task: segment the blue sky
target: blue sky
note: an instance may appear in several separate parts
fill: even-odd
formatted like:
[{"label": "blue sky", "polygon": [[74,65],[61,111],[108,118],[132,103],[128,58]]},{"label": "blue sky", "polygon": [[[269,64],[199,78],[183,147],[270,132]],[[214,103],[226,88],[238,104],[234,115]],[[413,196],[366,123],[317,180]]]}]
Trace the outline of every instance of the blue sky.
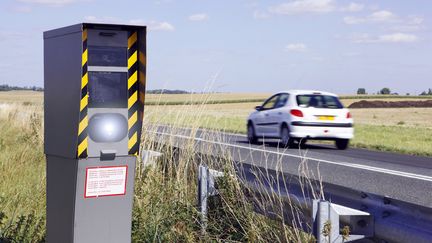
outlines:
[{"label": "blue sky", "polygon": [[381,1],[363,0],[295,0],[265,1],[243,0],[148,0],[136,1],[85,0],[1,0],[0,5],[0,46],[1,50],[0,73],[0,83],[43,86],[43,31],[82,22],[97,22],[143,24],[148,26],[148,88],[184,89],[192,91],[269,92],[291,89],[321,89],[343,94],[353,93],[360,87],[366,88],[368,92],[375,92],[383,87],[390,87],[394,92],[416,94],[432,86],[432,34],[431,29],[432,3],[428,0],[385,0]]}]

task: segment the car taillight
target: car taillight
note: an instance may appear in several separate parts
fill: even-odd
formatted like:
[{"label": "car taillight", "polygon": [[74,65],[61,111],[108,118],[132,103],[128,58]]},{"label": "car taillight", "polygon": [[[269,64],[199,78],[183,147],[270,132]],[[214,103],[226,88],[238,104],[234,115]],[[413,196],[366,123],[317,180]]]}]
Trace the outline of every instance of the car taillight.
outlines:
[{"label": "car taillight", "polygon": [[296,109],[292,109],[290,112],[293,116],[302,117],[303,117],[303,115],[302,111]]},{"label": "car taillight", "polygon": [[348,112],[346,118],[348,119],[352,118],[352,116],[350,112]]}]

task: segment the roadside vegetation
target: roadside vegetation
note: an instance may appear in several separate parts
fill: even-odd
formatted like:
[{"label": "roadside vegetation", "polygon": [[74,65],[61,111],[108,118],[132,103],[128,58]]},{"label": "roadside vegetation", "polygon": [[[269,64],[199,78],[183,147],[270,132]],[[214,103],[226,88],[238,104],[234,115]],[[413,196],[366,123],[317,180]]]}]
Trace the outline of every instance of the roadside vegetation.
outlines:
[{"label": "roadside vegetation", "polygon": [[[301,210],[292,210],[295,206],[283,200],[275,191],[257,196],[236,177],[228,176],[235,174],[235,167],[228,154],[222,159],[204,158],[194,151],[193,141],[186,143],[185,149],[180,152],[169,145],[162,146],[154,142],[156,138],[145,136],[141,145],[143,150],[154,150],[163,152],[163,156],[152,166],[144,167],[139,160],[137,170],[133,219],[133,242],[163,242],[180,241],[185,242],[208,241],[275,242],[310,242],[314,239],[299,228],[298,215],[295,220],[285,221],[286,210],[297,213]],[[0,94],[0,183],[0,242],[43,242],[45,238],[45,160],[43,152],[43,118],[42,97],[40,92],[18,91],[19,95],[7,92]],[[352,144],[356,147],[431,156],[432,134],[432,108],[410,108],[408,109],[353,109],[352,113],[356,121],[356,137]],[[206,104],[212,99],[211,95],[200,95],[199,105],[169,105],[147,106],[145,113],[145,130],[150,130],[154,124],[170,124],[174,127],[186,126],[192,128],[189,136],[193,137],[197,128],[208,128],[216,130],[240,133],[245,133],[245,118],[257,103],[250,102],[236,103]],[[197,205],[197,165],[204,162],[211,168],[226,172],[220,183],[220,195],[210,202],[212,208],[209,212],[206,232],[202,233],[200,215]],[[275,205],[274,215],[270,218],[265,217],[251,209],[266,208],[270,205]],[[227,100],[222,95],[219,100]],[[321,198],[321,194],[312,197]],[[263,181],[272,180],[264,177]]]},{"label": "roadside vegetation", "polygon": [[[139,158],[135,182],[135,193],[132,226],[132,234],[133,242],[206,242],[211,241],[222,242],[314,242],[313,237],[299,228],[301,216],[295,205],[288,207],[286,202],[277,195],[279,189],[261,194],[256,194],[236,176],[235,166],[228,153],[220,159],[200,155],[195,150],[191,139],[187,141],[183,150],[177,150],[169,144],[157,144],[157,137],[145,136],[141,145],[142,150],[154,150],[162,152],[163,156],[156,160],[153,165],[144,166]],[[3,104],[0,113],[0,192],[0,242],[45,242],[45,158],[43,152],[43,126],[42,107],[38,105],[31,106],[20,104]],[[212,168],[226,173],[218,182],[219,195],[211,199],[206,230],[202,231],[202,223],[197,202],[197,167],[202,162]],[[270,206],[274,207],[272,218],[256,213],[257,209],[263,211]],[[189,134],[192,138],[200,123],[198,118],[195,123],[189,123],[193,128]],[[194,111],[197,118],[206,113],[204,105]],[[285,210],[295,214],[293,220],[285,221]],[[145,130],[151,130],[153,125],[146,121]],[[304,187],[309,187],[309,181],[302,179]],[[177,121],[188,118],[179,114]],[[272,180],[266,177],[263,181]],[[313,197],[320,198],[321,194]]]},{"label": "roadside vegetation", "polygon": [[[351,142],[351,147],[363,148],[382,151],[397,152],[407,154],[427,156],[432,156],[432,122],[432,108],[377,108],[373,109],[350,109],[355,121],[355,137]],[[205,105],[205,109],[197,120],[195,113],[195,109],[199,106],[192,105],[174,106],[146,106],[146,116],[150,121],[165,124],[174,124],[181,127],[189,127],[190,125],[199,122],[198,126],[202,128],[234,133],[246,134],[245,120],[248,114],[253,111],[253,107],[259,103],[232,103],[228,104],[213,104]],[[179,121],[178,117],[180,113],[184,118]],[[322,143],[319,141],[310,141],[310,143]]]},{"label": "roadside vegetation", "polygon": [[42,114],[42,110],[40,106],[36,107],[13,104],[6,105],[2,103],[0,110],[0,219],[0,242],[39,242],[44,240],[45,234],[45,160],[43,152],[43,145],[42,128],[43,124]]},{"label": "roadside vegetation", "polygon": [[[248,114],[253,111],[254,107],[261,104],[264,99],[268,98],[270,94],[256,93],[243,93],[239,94],[231,93],[226,94],[220,93],[213,93],[209,94],[146,94],[146,100],[145,115],[146,119],[154,123],[173,124],[190,127],[192,123],[197,127],[244,134],[246,132],[245,121]],[[418,155],[432,156],[432,144],[431,140],[432,134],[432,108],[364,108],[351,110],[355,123],[355,137],[350,144],[354,147]],[[30,107],[42,107],[43,92],[13,91],[11,92],[0,92],[0,109],[3,103],[21,104]],[[374,95],[357,95],[353,96],[341,96],[343,104],[347,106],[364,99],[373,100],[397,101],[410,100],[423,100],[432,99],[432,96]],[[184,119],[178,119],[181,115]]]}]

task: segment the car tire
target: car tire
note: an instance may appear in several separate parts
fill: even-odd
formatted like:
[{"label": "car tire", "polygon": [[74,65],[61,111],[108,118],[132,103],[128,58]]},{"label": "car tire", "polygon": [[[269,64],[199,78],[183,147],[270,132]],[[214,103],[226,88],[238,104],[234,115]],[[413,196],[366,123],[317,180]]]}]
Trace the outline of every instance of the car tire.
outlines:
[{"label": "car tire", "polygon": [[249,143],[254,144],[258,142],[258,139],[255,133],[255,131],[254,127],[252,123],[249,123],[247,126],[247,138]]},{"label": "car tire", "polygon": [[337,149],[342,150],[346,150],[348,148],[349,144],[349,139],[337,139],[335,142],[335,144],[337,148]]},{"label": "car tire", "polygon": [[280,137],[281,143],[283,147],[290,148],[294,146],[294,139],[290,137],[289,132],[289,130],[287,126],[285,125],[283,125],[281,130],[281,134]]}]

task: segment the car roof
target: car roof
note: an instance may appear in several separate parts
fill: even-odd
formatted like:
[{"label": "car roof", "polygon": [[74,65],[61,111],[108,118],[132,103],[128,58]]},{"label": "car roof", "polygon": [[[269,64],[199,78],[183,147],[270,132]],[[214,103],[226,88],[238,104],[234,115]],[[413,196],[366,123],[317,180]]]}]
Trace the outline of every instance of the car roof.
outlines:
[{"label": "car roof", "polygon": [[314,90],[285,90],[287,91],[282,91],[277,93],[287,93],[295,95],[306,94],[317,94],[317,93],[325,95],[335,96],[337,97],[338,95],[336,94],[324,91]]}]

